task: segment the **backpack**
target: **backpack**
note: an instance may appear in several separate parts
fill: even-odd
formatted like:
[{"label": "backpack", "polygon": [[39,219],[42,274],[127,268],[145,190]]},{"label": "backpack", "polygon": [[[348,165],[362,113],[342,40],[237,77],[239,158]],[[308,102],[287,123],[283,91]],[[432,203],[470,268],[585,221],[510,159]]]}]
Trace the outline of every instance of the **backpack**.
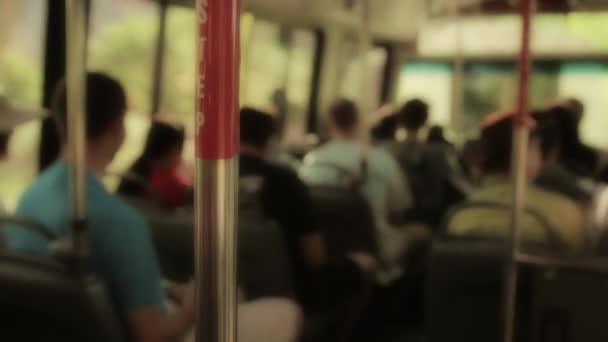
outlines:
[{"label": "backpack", "polygon": [[246,300],[253,300],[264,297],[294,297],[293,277],[290,257],[287,252],[286,243],[278,224],[264,213],[261,201],[261,194],[264,184],[264,178],[259,176],[241,176],[239,180],[239,189],[238,212],[239,216],[238,231],[238,282],[244,293]]}]

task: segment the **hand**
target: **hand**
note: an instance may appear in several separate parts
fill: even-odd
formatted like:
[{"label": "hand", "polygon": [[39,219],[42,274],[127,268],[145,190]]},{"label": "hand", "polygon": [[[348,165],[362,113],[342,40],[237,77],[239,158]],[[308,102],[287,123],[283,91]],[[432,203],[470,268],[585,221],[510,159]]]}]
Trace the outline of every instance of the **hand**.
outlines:
[{"label": "hand", "polygon": [[377,269],[378,265],[376,259],[372,256],[366,253],[360,252],[354,252],[349,255],[349,258],[364,272],[370,274],[374,273]]},{"label": "hand", "polygon": [[196,307],[195,298],[195,285],[193,280],[187,284],[182,286],[181,298],[180,303],[182,311],[185,317],[190,321],[194,321],[195,317],[195,305]]}]

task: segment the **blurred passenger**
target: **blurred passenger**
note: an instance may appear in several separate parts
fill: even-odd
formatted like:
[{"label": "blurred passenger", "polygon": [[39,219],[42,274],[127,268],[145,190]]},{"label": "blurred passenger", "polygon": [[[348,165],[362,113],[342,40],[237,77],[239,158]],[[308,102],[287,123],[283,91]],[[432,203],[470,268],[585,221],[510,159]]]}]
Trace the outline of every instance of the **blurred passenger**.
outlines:
[{"label": "blurred passenger", "polygon": [[[471,208],[465,208],[456,213],[448,224],[448,232],[453,235],[467,235],[497,237],[509,235],[511,227],[511,215],[509,210],[475,207],[475,203],[491,203],[499,205],[511,205],[513,196],[512,183],[510,179],[514,112],[503,112],[489,115],[482,125],[481,141],[483,158],[482,162],[483,178],[481,188],[470,197]],[[527,212],[522,223],[522,238],[527,240],[558,243],[572,250],[579,250],[584,246],[585,240],[583,212],[573,201],[564,196],[541,190],[530,184],[526,194],[526,202]],[[538,174],[542,165],[541,142],[537,131],[533,131],[530,137],[526,166],[526,175],[531,182]],[[531,120],[527,123],[533,128],[535,122]],[[530,213],[538,214],[538,218]]]},{"label": "blurred passenger", "polygon": [[463,173],[466,178],[471,184],[478,185],[482,175],[481,172],[481,149],[480,142],[477,138],[466,142],[462,148],[459,158],[459,163]]},{"label": "blurred passenger", "polygon": [[185,138],[184,128],[155,120],[150,128],[142,155],[137,160],[129,170],[128,176],[119,184],[118,193],[124,196],[133,197],[141,197],[160,201],[163,206],[171,208],[183,207],[192,201],[191,182],[181,175],[182,165],[182,156]]},{"label": "blurred passenger", "polygon": [[[123,88],[116,80],[99,73],[89,73],[86,78],[86,145],[87,165],[86,191],[89,237],[91,244],[91,266],[108,287],[112,298],[134,341],[175,341],[182,338],[193,324],[194,318],[193,287],[188,287],[181,301],[181,307],[173,314],[168,314],[165,305],[165,294],[161,286],[161,274],[145,220],[138,212],[107,191],[100,180],[124,141],[125,133],[124,119],[127,108],[127,97]],[[68,237],[71,229],[70,192],[70,165],[72,158],[66,149],[67,117],[66,101],[67,95],[66,85],[64,81],[56,88],[51,111],[56,121],[64,143],[63,157],[51,166],[27,189],[18,206],[17,214],[30,217],[48,226],[60,238]],[[11,249],[38,254],[49,254],[49,244],[44,238],[15,226],[7,232],[7,242]]]},{"label": "blurred passenger", "polygon": [[407,176],[413,194],[414,206],[409,215],[410,219],[436,227],[440,224],[441,219],[447,208],[463,198],[462,191],[455,187],[451,179],[455,172],[457,162],[454,157],[454,166],[450,165],[450,153],[443,144],[428,144],[424,142],[421,133],[428,120],[428,105],[421,100],[416,99],[406,102],[399,113],[399,122],[407,132],[407,138],[403,141],[396,141],[387,147],[400,164],[402,172]]},{"label": "blurred passenger", "polygon": [[453,144],[449,141],[446,139],[443,127],[437,125],[433,125],[429,130],[427,138],[427,142],[430,144],[435,144],[442,145],[446,147],[451,150],[455,150],[454,144]]},{"label": "blurred passenger", "polygon": [[591,178],[595,176],[599,166],[599,157],[597,151],[584,144],[580,139],[579,128],[583,113],[584,108],[580,102],[574,102],[570,101],[547,109],[556,118],[559,128],[561,141],[560,148],[559,162],[567,169],[580,177],[587,178]]},{"label": "blurred passenger", "polygon": [[416,236],[405,229],[403,220],[404,214],[411,205],[411,194],[397,163],[388,153],[378,148],[365,146],[360,139],[360,120],[358,110],[353,102],[346,100],[340,100],[331,107],[329,115],[329,123],[330,141],[305,157],[304,164],[300,171],[301,178],[308,184],[312,186],[339,186],[344,184],[344,169],[355,177],[363,177],[362,191],[369,203],[374,214],[379,248],[382,263],[390,268],[398,265],[410,242]]},{"label": "blurred passenger", "polygon": [[582,204],[589,204],[592,198],[592,193],[584,189],[579,183],[580,179],[575,173],[571,172],[559,163],[559,159],[561,148],[561,140],[558,120],[551,111],[538,111],[532,114],[538,125],[537,131],[539,136],[541,149],[543,160],[543,165],[540,173],[536,180],[536,184],[541,188],[548,191],[559,193],[569,198]]},{"label": "blurred passenger", "polygon": [[296,288],[307,282],[307,276],[309,270],[318,270],[325,262],[325,245],[320,233],[315,225],[311,199],[308,190],[292,170],[267,161],[271,153],[271,140],[275,133],[275,122],[271,115],[249,108],[243,108],[240,113],[241,125],[240,135],[241,139],[241,147],[239,177],[247,179],[249,184],[255,183],[259,184],[261,207],[265,214],[277,222],[284,236],[292,263]]},{"label": "blurred passenger", "polygon": [[375,126],[372,129],[371,136],[372,134],[372,141],[376,144],[380,144],[393,141],[395,138],[396,131],[398,126],[398,118],[396,114],[392,114],[385,117]]},{"label": "blurred passenger", "polygon": [[[17,126],[31,120],[42,118],[45,113],[39,112],[35,112],[23,110],[15,107],[5,97],[0,95],[0,161],[1,161],[8,157],[8,150],[10,137],[12,132]],[[2,195],[0,192],[0,216],[4,214],[5,210],[2,201]]]}]

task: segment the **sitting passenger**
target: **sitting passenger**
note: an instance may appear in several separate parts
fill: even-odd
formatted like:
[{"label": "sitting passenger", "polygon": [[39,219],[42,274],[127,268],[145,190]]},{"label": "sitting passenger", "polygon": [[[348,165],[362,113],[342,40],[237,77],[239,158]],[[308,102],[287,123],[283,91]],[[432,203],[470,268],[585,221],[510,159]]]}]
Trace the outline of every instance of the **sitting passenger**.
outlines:
[{"label": "sitting passenger", "polygon": [[[161,273],[145,220],[140,214],[105,189],[100,179],[124,141],[125,133],[124,119],[127,108],[127,98],[122,86],[116,81],[100,73],[89,73],[86,78],[86,113],[87,117],[86,136],[86,164],[88,172],[86,180],[86,196],[92,268],[101,278],[107,286],[118,311],[126,323],[134,341],[172,341],[181,339],[194,322],[193,288],[189,287],[184,296],[181,308],[174,314],[167,314],[165,306],[165,294],[161,286]],[[63,157],[48,168],[25,192],[18,206],[17,213],[34,219],[48,226],[58,237],[65,238],[69,236],[71,225],[69,181],[71,157],[64,147]],[[7,240],[9,247],[15,250],[39,254],[49,254],[49,244],[45,239],[19,227],[13,227],[7,231]],[[64,143],[67,129],[66,84],[62,81],[54,95],[51,113],[55,118]]]},{"label": "sitting passenger", "polygon": [[143,153],[129,170],[129,175],[138,178],[134,180],[127,178],[122,181],[118,189],[118,193],[124,196],[135,197],[140,197],[159,200],[164,207],[173,208],[183,207],[190,202],[191,183],[180,174],[182,163],[182,154],[185,138],[184,127],[176,127],[164,122],[154,121],[149,131]]},{"label": "sitting passenger", "polygon": [[[473,203],[485,202],[501,205],[511,205],[513,196],[513,186],[510,179],[514,112],[505,112],[489,115],[482,125],[481,141],[483,178],[480,189],[472,194],[469,201],[474,207],[457,211],[447,224],[448,234],[461,236],[470,235],[495,237],[508,235],[511,228],[511,215],[509,210],[475,207]],[[551,242],[555,239],[560,243],[573,250],[579,250],[584,246],[585,240],[583,213],[576,203],[561,195],[544,191],[530,185],[526,193],[526,207],[528,211],[523,220],[521,235],[523,239],[544,242]],[[541,166],[540,137],[533,131],[530,137],[526,167],[527,177],[531,182],[537,176]],[[528,124],[535,125],[531,119]],[[531,211],[540,217],[533,216]]]},{"label": "sitting passenger", "polygon": [[363,177],[362,190],[363,195],[369,202],[375,217],[376,233],[382,263],[390,268],[398,265],[405,252],[412,237],[404,228],[402,220],[405,212],[411,205],[411,196],[398,164],[388,153],[378,148],[365,146],[360,139],[360,124],[358,110],[353,102],[346,100],[340,100],[330,108],[329,129],[331,139],[328,143],[307,155],[300,171],[300,177],[308,184],[312,186],[337,186],[344,185],[344,170],[348,171],[353,177]]},{"label": "sitting passenger", "polygon": [[569,198],[582,204],[590,204],[592,197],[592,193],[579,184],[580,179],[576,174],[570,171],[559,162],[560,151],[562,151],[560,137],[561,133],[555,115],[552,111],[540,111],[532,114],[538,125],[538,131],[541,142],[541,150],[543,158],[543,166],[539,175],[536,180],[536,184],[541,188],[548,191],[559,193]]},{"label": "sitting passenger", "polygon": [[[0,95],[0,161],[4,159],[8,156],[8,145],[12,131],[19,125],[33,119],[42,117],[43,113],[32,112],[21,110],[12,106],[6,98]],[[0,216],[3,215],[5,209],[3,205],[1,195],[0,197]]]},{"label": "sitting passenger", "polygon": [[302,291],[301,286],[307,282],[307,275],[312,270],[318,270],[325,262],[325,246],[321,236],[314,223],[312,204],[309,191],[292,170],[272,163],[267,160],[271,155],[270,143],[275,133],[275,124],[273,118],[268,114],[252,109],[245,108],[240,112],[241,126],[240,134],[241,140],[241,147],[239,176],[247,179],[247,184],[258,183],[261,187],[259,194],[262,209],[267,216],[277,222],[286,242],[287,251],[290,256],[295,279],[296,292]]},{"label": "sitting passenger", "polygon": [[568,101],[550,108],[548,110],[554,116],[559,127],[561,143],[561,148],[559,156],[559,163],[571,172],[582,178],[591,178],[595,176],[599,166],[599,157],[597,151],[585,144],[580,138],[579,129],[584,113],[584,107],[581,102],[574,100],[568,100]]},{"label": "sitting passenger", "polygon": [[[400,124],[407,132],[407,136],[404,141],[396,141],[386,146],[401,166],[401,170],[408,178],[413,197],[414,205],[409,215],[412,220],[424,223],[432,227],[438,227],[441,219],[448,207],[463,199],[462,190],[457,189],[452,181],[457,168],[457,162],[455,154],[443,144],[434,143],[430,144],[424,142],[421,133],[428,120],[428,105],[421,100],[415,99],[407,102],[398,113]],[[450,155],[454,160],[450,164]]]}]

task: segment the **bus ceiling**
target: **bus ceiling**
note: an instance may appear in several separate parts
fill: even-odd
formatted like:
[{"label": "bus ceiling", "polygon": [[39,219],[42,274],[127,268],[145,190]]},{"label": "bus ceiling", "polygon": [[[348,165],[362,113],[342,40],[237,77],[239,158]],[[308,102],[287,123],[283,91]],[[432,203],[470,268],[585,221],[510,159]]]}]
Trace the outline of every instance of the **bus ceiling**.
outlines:
[{"label": "bus ceiling", "polygon": [[[466,15],[489,15],[512,14],[518,13],[519,5],[521,0],[430,0],[428,9],[429,17],[433,18],[453,15],[453,2],[458,3],[458,9],[461,14]],[[604,11],[608,10],[608,0],[536,0],[536,13],[565,13],[573,11]]]},{"label": "bus ceiling", "polygon": [[[322,28],[340,28],[346,30],[358,31],[361,25],[362,11],[362,1],[369,1],[370,27],[370,32],[373,36],[383,40],[402,41],[410,41],[415,39],[418,29],[426,18],[426,0],[338,0],[334,1],[324,0],[243,0],[243,10],[248,11],[259,17],[288,25]],[[194,6],[194,0],[169,0],[171,4],[192,7]],[[160,2],[165,0],[155,0]]]}]

